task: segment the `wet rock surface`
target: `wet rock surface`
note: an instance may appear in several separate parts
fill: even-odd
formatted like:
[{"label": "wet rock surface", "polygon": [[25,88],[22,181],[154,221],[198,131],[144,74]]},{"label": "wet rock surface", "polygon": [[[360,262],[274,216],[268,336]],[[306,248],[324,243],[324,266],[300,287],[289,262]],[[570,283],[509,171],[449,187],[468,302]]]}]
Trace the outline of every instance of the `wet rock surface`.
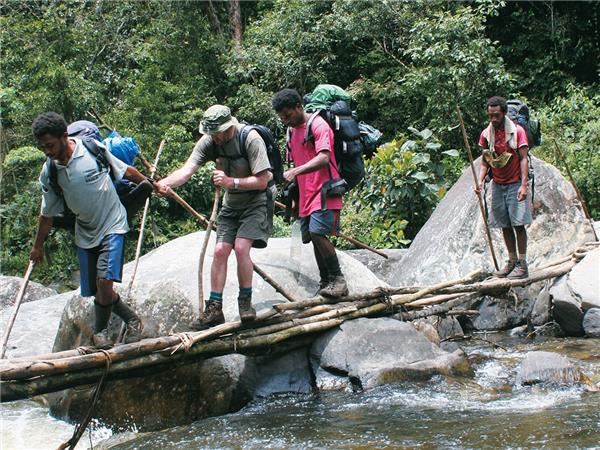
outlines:
[{"label": "wet rock surface", "polygon": [[530,352],[526,355],[518,369],[516,380],[517,385],[525,385],[543,383],[572,384],[581,381],[581,371],[571,363],[568,358],[555,353],[543,351]]},{"label": "wet rock surface", "polygon": [[407,380],[420,380],[427,379],[436,374],[443,373],[465,372],[469,370],[465,355],[460,351],[450,353],[443,351],[415,329],[411,324],[387,318],[379,319],[358,319],[345,322],[337,328],[324,334],[315,341],[311,349],[311,361],[316,372],[318,367],[336,375],[346,374],[355,387],[368,389],[379,385]]}]

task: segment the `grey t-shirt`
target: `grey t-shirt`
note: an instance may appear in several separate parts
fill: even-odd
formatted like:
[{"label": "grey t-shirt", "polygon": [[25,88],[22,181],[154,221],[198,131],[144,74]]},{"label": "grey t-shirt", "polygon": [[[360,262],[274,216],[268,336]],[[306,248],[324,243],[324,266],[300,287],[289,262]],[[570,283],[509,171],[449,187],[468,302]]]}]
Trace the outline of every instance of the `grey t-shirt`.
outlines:
[{"label": "grey t-shirt", "polygon": [[[246,141],[246,149],[247,159],[241,155],[239,148],[239,134],[244,125],[237,123],[235,133],[232,139],[221,146],[217,146],[210,135],[203,135],[196,144],[191,155],[193,161],[198,165],[202,165],[209,161],[215,161],[218,156],[222,168],[227,176],[243,178],[260,173],[271,168],[264,142],[256,130],[251,130]],[[265,203],[266,199],[265,191],[247,191],[231,189],[227,189],[223,204],[236,210],[244,208],[256,202]]]},{"label": "grey t-shirt", "polygon": [[[73,154],[65,167],[53,161],[57,170],[57,181],[63,192],[64,200],[76,216],[75,235],[75,242],[77,246],[86,249],[93,248],[100,244],[103,238],[110,234],[123,234],[129,230],[127,222],[126,210],[120,201],[110,175],[108,168],[99,168],[96,157],[87,151],[80,139],[71,139],[77,142]],[[40,182],[42,186],[42,196],[41,215],[48,217],[60,216],[64,211],[63,199],[51,187],[47,168],[45,164],[40,174]],[[122,178],[128,166],[113,156],[110,152],[105,151],[107,162],[112,166],[116,181]]]}]

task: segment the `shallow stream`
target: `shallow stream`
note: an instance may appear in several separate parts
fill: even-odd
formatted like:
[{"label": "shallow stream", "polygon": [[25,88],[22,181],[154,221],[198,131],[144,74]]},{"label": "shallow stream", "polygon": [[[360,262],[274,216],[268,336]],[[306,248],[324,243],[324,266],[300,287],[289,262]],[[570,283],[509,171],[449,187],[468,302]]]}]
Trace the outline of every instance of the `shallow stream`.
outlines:
[{"label": "shallow stream", "polygon": [[[152,433],[124,432],[114,433],[96,423],[91,438],[95,449],[155,449],[240,448],[255,449],[278,448],[403,448],[600,448],[600,392],[591,392],[583,386],[557,386],[553,385],[517,387],[514,383],[517,366],[527,352],[536,350],[553,351],[567,356],[596,383],[600,383],[600,339],[539,339],[532,341],[500,334],[488,335],[484,339],[497,342],[505,349],[495,348],[488,342],[477,340],[462,343],[473,365],[474,373],[472,378],[454,378],[438,376],[426,382],[413,382],[381,387],[365,392],[328,392],[310,395],[282,395],[256,400],[238,412]],[[40,449],[55,448],[70,437],[74,426],[49,417],[46,408],[31,400],[2,405],[2,449]],[[86,432],[77,448],[89,448],[91,436]]]}]

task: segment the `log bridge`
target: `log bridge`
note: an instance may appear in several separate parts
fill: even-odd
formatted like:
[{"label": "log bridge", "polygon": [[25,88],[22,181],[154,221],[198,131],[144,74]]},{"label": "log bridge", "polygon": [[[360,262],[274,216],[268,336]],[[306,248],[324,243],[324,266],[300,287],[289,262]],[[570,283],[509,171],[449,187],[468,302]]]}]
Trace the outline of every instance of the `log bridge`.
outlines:
[{"label": "log bridge", "polygon": [[256,320],[249,324],[238,321],[228,322],[204,331],[179,333],[174,335],[145,339],[136,343],[119,345],[109,350],[100,350],[85,347],[54,353],[0,361],[0,402],[8,402],[78,386],[97,383],[101,379],[111,380],[142,376],[188,364],[211,357],[235,353],[252,355],[271,354],[310,344],[320,333],[340,325],[345,321],[363,317],[377,317],[390,316],[400,320],[412,320],[433,315],[469,315],[478,313],[468,308],[481,295],[506,296],[514,288],[561,276],[567,273],[592,249],[600,243],[590,242],[578,248],[573,254],[532,270],[528,278],[516,280],[491,278],[480,270],[461,278],[429,286],[378,288],[370,292],[335,299],[318,297],[274,305],[271,309],[259,313]]}]

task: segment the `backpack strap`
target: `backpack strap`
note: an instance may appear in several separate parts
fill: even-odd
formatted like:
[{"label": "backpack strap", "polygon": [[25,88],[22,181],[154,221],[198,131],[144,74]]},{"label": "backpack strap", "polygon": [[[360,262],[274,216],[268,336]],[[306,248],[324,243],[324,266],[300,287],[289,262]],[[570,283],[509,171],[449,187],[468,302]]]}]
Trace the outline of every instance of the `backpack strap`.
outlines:
[{"label": "backpack strap", "polygon": [[[115,177],[112,166],[109,164],[105,154],[106,150],[103,146],[98,145],[95,139],[91,138],[83,138],[81,140],[84,148],[96,158],[99,172],[104,168],[108,168],[111,179],[114,181]],[[50,187],[55,193],[61,197],[64,197],[63,191],[58,182],[58,174],[56,166],[51,158],[47,157],[45,163],[49,178]]]},{"label": "backpack strap", "polygon": [[307,122],[306,128],[306,132],[305,137],[303,141],[303,145],[310,141],[314,141],[314,135],[312,131],[312,124],[315,118],[319,115],[322,110],[323,109],[317,109],[309,118]]}]

